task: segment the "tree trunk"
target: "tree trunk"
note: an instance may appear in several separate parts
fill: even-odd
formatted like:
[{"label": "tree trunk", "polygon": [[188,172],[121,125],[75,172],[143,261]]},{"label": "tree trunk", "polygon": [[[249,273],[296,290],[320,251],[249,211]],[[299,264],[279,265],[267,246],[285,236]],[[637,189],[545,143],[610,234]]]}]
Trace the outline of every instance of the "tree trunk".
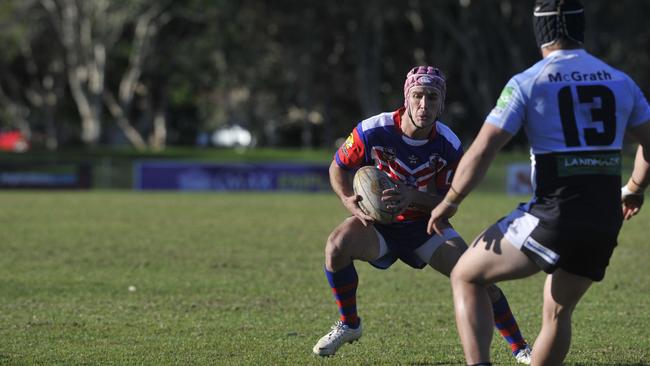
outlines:
[{"label": "tree trunk", "polygon": [[106,53],[104,44],[93,39],[92,28],[87,14],[80,14],[78,3],[73,0],[62,0],[58,2],[51,0],[41,0],[41,4],[46,10],[60,39],[64,49],[67,71],[68,83],[79,113],[81,121],[81,140],[88,145],[94,145],[98,143],[101,132],[101,114],[102,110],[101,99],[104,87],[104,80]]},{"label": "tree trunk", "polygon": [[141,135],[132,125],[126,116],[125,111],[122,105],[116,101],[114,97],[110,91],[104,91],[104,101],[109,111],[115,120],[118,126],[122,131],[129,142],[139,151],[146,150],[147,145]]},{"label": "tree trunk", "polygon": [[[162,12],[158,5],[155,4],[137,18],[131,52],[129,60],[129,65],[120,82],[118,96],[118,101],[108,92],[105,99],[109,104],[109,109],[127,138],[136,149],[141,150],[147,148],[143,137],[130,121],[131,109],[135,95],[136,89],[140,79],[145,58],[150,51],[154,38],[160,27],[170,19],[166,13]],[[163,147],[166,134],[164,114],[154,116],[154,136],[160,136],[163,141],[157,140],[155,148]]]},{"label": "tree trunk", "polygon": [[149,143],[151,147],[155,151],[163,151],[166,145],[167,127],[165,109],[165,103],[159,103],[155,108],[153,120],[153,130],[149,138]]}]

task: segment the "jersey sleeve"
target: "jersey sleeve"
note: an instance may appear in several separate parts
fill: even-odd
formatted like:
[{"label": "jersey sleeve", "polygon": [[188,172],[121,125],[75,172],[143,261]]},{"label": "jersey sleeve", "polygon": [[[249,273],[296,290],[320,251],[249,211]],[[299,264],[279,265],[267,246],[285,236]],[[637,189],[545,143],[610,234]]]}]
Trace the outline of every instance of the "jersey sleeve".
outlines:
[{"label": "jersey sleeve", "polygon": [[365,156],[366,148],[361,129],[361,124],[359,124],[350,134],[343,144],[338,149],[334,157],[335,160],[340,167],[347,170],[353,169],[364,165],[366,158]]},{"label": "jersey sleeve", "polygon": [[634,127],[644,123],[650,120],[650,106],[648,102],[643,93],[636,83],[630,80],[633,86],[634,102],[632,112],[628,121],[628,127]]},{"label": "jersey sleeve", "polygon": [[523,124],[526,113],[525,108],[525,97],[517,80],[513,77],[505,86],[500,95],[495,106],[486,118],[486,122],[505,130],[514,135],[516,134]]}]

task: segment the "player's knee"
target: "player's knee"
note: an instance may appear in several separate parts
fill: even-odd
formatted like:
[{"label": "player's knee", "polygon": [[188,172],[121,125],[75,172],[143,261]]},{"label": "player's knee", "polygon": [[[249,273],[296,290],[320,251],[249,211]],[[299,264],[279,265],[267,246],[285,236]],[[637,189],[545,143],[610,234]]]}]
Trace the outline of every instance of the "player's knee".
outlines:
[{"label": "player's knee", "polygon": [[547,321],[551,321],[556,322],[570,321],[573,312],[576,306],[576,303],[570,303],[562,304],[558,303],[552,299],[546,298],[544,302],[544,316]]},{"label": "player's knee", "polygon": [[349,236],[346,230],[342,230],[337,228],[330,234],[327,240],[325,251],[326,258],[331,259],[347,256],[348,250]]},{"label": "player's knee", "polygon": [[484,283],[479,277],[478,279],[474,270],[463,265],[462,261],[459,261],[454,267],[451,272],[450,277],[451,282],[453,286],[461,286],[464,284],[480,285],[487,286],[488,284]]},{"label": "player's knee", "polygon": [[450,274],[450,280],[453,288],[459,285],[460,285],[464,282],[466,282],[466,277],[464,273],[463,274],[463,270],[461,267],[460,269],[458,265],[455,265]]}]

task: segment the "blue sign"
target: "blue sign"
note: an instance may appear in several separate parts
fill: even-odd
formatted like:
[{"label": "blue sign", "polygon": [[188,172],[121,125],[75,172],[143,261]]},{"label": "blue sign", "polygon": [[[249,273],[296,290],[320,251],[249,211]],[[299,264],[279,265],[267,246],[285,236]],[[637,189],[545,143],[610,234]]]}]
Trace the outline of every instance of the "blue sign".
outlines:
[{"label": "blue sign", "polygon": [[89,189],[92,185],[92,169],[90,164],[82,163],[53,163],[45,162],[41,163],[29,162],[13,163],[0,164],[0,189],[8,188],[13,189]]},{"label": "blue sign", "polygon": [[134,165],[134,190],[171,190],[194,191],[324,191],[331,190],[329,182],[328,166],[316,164],[265,163],[255,164],[221,164],[213,163],[141,161]]}]

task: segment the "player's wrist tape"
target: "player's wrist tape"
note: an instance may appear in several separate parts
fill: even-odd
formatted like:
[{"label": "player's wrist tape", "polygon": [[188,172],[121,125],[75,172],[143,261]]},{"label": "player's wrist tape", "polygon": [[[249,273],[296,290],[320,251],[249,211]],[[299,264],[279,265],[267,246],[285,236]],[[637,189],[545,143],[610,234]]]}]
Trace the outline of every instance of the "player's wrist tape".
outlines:
[{"label": "player's wrist tape", "polygon": [[452,208],[458,208],[459,206],[459,204],[458,203],[454,203],[450,201],[445,197],[446,198],[443,198],[442,202],[448,206]]},{"label": "player's wrist tape", "polygon": [[632,195],[643,195],[643,191],[636,192],[632,192],[628,187],[627,185],[626,185],[621,188],[621,197],[624,198],[627,196]]}]

